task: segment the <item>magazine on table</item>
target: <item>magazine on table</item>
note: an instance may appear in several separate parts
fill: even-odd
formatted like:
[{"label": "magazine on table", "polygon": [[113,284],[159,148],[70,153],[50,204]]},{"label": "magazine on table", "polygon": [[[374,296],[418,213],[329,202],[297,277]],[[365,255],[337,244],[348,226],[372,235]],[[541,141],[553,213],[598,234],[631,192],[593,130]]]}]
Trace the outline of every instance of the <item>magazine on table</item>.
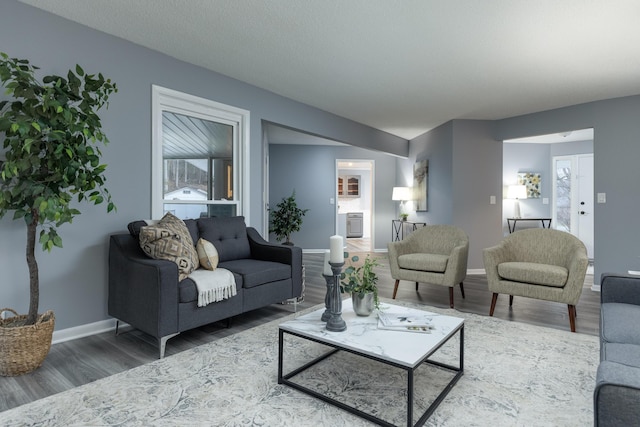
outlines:
[{"label": "magazine on table", "polygon": [[379,319],[378,324],[378,329],[412,332],[429,333],[433,328],[431,315],[408,315],[405,313],[379,312],[378,315]]}]

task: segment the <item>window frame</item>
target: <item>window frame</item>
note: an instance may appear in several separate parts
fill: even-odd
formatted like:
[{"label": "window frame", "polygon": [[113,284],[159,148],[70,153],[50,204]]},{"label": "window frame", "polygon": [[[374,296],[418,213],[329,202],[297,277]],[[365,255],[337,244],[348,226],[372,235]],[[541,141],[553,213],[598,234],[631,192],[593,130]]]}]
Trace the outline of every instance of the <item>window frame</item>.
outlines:
[{"label": "window frame", "polygon": [[236,215],[242,215],[249,222],[249,189],[250,181],[249,177],[250,119],[250,111],[152,84],[152,126],[151,163],[151,210],[152,218],[159,219],[164,215],[163,178],[163,115],[164,111],[195,117],[204,120],[219,122],[231,125],[234,129],[233,170],[233,197],[231,201],[210,200],[206,204],[233,204],[237,206]]}]

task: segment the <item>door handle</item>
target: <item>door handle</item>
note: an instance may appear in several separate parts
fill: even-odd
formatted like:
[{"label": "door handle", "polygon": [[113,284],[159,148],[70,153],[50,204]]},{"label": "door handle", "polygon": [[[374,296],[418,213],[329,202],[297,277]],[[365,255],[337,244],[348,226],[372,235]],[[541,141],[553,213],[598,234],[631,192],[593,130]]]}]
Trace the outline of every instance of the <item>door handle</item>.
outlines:
[{"label": "door handle", "polygon": [[584,211],[580,211],[580,215],[586,215],[586,212]]}]

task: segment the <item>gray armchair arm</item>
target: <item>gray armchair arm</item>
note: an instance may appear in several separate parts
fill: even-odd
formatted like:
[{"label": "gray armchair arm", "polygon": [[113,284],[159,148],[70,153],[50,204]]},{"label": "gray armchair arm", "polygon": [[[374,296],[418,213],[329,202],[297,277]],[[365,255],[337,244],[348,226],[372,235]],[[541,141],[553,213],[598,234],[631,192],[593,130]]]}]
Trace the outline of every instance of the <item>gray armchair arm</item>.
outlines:
[{"label": "gray armchair arm", "polygon": [[629,304],[640,305],[640,276],[636,276],[611,273],[603,273],[601,277],[601,303],[625,303]]},{"label": "gray armchair arm", "polygon": [[178,269],[176,264],[170,261],[152,259],[145,255],[139,247],[137,241],[130,234],[119,234],[110,236],[109,255],[109,287],[108,312],[110,316],[130,324],[146,333],[158,338],[178,332]]},{"label": "gray armchair arm", "polygon": [[457,284],[463,281],[466,276],[467,271],[468,251],[468,245],[460,245],[453,248],[448,260],[443,281],[443,283],[448,283]]},{"label": "gray armchair arm", "polygon": [[500,280],[498,272],[498,265],[501,263],[510,261],[510,253],[504,241],[495,246],[483,249],[483,260],[488,282],[495,283]]},{"label": "gray armchair arm", "polygon": [[594,391],[594,426],[598,427],[609,426],[627,426],[636,425],[640,417],[640,406],[636,403],[640,402],[640,368],[603,360],[598,367],[596,379],[596,387]]}]

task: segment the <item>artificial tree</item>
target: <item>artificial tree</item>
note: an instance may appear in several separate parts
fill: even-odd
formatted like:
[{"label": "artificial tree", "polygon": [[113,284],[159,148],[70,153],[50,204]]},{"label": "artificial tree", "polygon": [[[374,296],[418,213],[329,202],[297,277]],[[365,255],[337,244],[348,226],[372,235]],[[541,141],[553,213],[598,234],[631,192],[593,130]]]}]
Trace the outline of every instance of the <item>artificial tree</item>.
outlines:
[{"label": "artificial tree", "polygon": [[293,190],[292,195],[281,200],[281,202],[276,205],[276,209],[271,212],[271,227],[269,231],[275,234],[277,241],[285,240],[286,241],[282,244],[293,245],[290,239],[291,233],[299,231],[303,221],[303,216],[307,213],[309,209],[302,209],[298,208],[295,198],[295,190]]},{"label": "artificial tree", "polygon": [[108,97],[117,90],[116,84],[102,75],[88,74],[78,65],[65,76],[45,75],[40,83],[36,76],[37,68],[24,59],[12,58],[0,51],[0,81],[10,99],[0,101],[0,138],[3,134],[4,160],[0,168],[0,218],[12,210],[14,219],[23,219],[27,228],[26,257],[30,279],[30,301],[26,324],[36,324],[39,305],[39,278],[35,250],[37,229],[40,228],[39,241],[43,250],[50,251],[55,247],[62,247],[62,240],[57,231],[58,227],[73,220],[80,212],[70,205],[75,197],[79,203],[84,200],[97,205],[106,202],[108,213],[115,208],[109,192],[104,186],[106,165],[100,163],[100,145],[109,143],[97,112],[103,107],[108,108]]}]

